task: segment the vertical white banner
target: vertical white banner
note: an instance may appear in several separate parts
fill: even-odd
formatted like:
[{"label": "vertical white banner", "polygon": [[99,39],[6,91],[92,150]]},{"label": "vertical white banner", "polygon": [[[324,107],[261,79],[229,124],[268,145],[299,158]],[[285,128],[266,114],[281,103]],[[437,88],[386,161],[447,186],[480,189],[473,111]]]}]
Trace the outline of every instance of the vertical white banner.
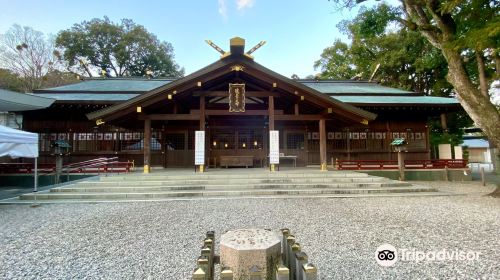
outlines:
[{"label": "vertical white banner", "polygon": [[270,147],[269,154],[270,164],[279,164],[279,131],[275,130],[271,130],[269,136],[270,134]]},{"label": "vertical white banner", "polygon": [[205,163],[205,131],[196,131],[195,134],[195,165],[204,165]]}]

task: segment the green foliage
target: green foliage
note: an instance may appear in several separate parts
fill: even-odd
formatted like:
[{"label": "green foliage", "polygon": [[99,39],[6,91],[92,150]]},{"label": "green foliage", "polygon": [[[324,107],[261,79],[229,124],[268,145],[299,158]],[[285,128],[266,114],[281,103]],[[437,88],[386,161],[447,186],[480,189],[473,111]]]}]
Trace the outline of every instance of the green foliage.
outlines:
[{"label": "green foliage", "polygon": [[364,79],[369,79],[377,64],[381,64],[374,78],[387,86],[422,92],[429,95],[449,96],[451,92],[451,85],[446,81],[447,67],[446,61],[438,49],[434,48],[420,33],[410,30],[396,21],[402,12],[398,9],[385,4],[381,4],[371,9],[362,8],[357,16],[352,21],[342,21],[337,27],[351,39],[350,45],[337,40],[332,46],[325,49],[321,55],[321,59],[315,62],[315,68],[322,69],[321,78],[348,79],[357,76]]},{"label": "green foliage", "polygon": [[321,68],[322,72],[320,75],[320,78],[325,79],[349,79],[356,74],[355,70],[355,66],[351,64],[352,58],[350,50],[348,45],[344,43],[339,40],[336,40],[333,46],[325,49],[321,55],[321,59],[315,62],[314,67],[317,68]]},{"label": "green foliage", "polygon": [[79,82],[79,80],[75,74],[73,73],[68,72],[64,72],[57,70],[53,70],[42,77],[42,84],[41,88],[45,88],[61,86],[65,85]]},{"label": "green foliage", "polygon": [[7,69],[1,69],[0,67],[0,88],[1,88],[13,91],[21,92],[23,89],[22,80],[19,76],[19,75],[14,73]]},{"label": "green foliage", "polygon": [[[452,84],[460,102],[469,115],[496,147],[500,147],[500,113],[497,106],[493,104],[487,90],[500,76],[500,2],[496,0],[424,0],[400,0],[401,16],[394,19],[409,30],[416,32],[424,37],[426,42],[437,48],[448,64],[447,68],[446,80]],[[344,7],[351,8],[367,0],[329,0]],[[434,89],[430,92],[436,95],[437,85],[443,85],[439,78],[440,70],[431,78],[439,82],[426,87]],[[385,16],[381,13],[382,19],[373,21],[369,15],[365,17],[369,24],[376,25],[384,22]],[[380,32],[380,28],[375,27],[371,29],[358,29],[366,33]]]},{"label": "green foliage", "polygon": [[174,62],[173,48],[170,43],[161,41],[153,34],[147,31],[143,26],[135,24],[132,20],[124,19],[119,24],[111,22],[106,16],[104,19],[93,19],[89,21],[85,21],[59,33],[56,40],[57,46],[63,48],[63,58],[68,61],[69,65],[90,75],[98,73],[103,69],[109,71],[115,76],[144,76],[148,70],[155,76],[181,77],[184,71]]},{"label": "green foliage", "polygon": [[[331,46],[325,49],[321,55],[321,59],[315,62],[315,67],[322,69],[321,78],[342,79],[348,79],[355,76],[365,79],[369,79],[377,64],[381,64],[374,78],[380,83],[389,86],[423,93],[429,95],[448,97],[452,94],[452,85],[445,79],[448,72],[448,65],[440,50],[435,47],[418,31],[414,31],[399,22],[402,13],[400,9],[383,4],[369,9],[362,6],[357,16],[353,20],[341,22],[337,27],[350,38],[350,45],[338,40]],[[456,146],[462,142],[463,127],[472,126],[472,121],[464,112],[448,114],[448,132],[444,134],[438,119],[430,121],[431,133],[430,140],[433,145],[444,143],[450,143]],[[478,73],[473,53],[468,64],[470,73]]]},{"label": "green foliage", "polygon": [[[67,72],[63,72],[56,70],[52,70],[40,78],[39,88],[44,88],[60,86],[64,85],[78,82],[78,80],[74,74]],[[9,90],[17,92],[26,92],[26,84],[27,82],[25,78],[7,69],[0,69],[0,88]]]},{"label": "green foliage", "polygon": [[464,128],[472,126],[472,122],[468,115],[464,112],[458,112],[456,113],[447,114],[447,122],[448,130],[444,131],[441,125],[440,120],[436,119],[430,120],[428,125],[430,126],[430,142],[431,146],[435,146],[439,144],[450,144],[454,147],[463,143]]}]

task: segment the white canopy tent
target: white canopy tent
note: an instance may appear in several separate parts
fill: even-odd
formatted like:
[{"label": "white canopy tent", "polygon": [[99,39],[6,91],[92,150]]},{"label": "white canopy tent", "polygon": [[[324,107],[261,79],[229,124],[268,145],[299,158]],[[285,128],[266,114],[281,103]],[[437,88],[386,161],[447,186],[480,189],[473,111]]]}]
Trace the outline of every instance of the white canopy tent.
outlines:
[{"label": "white canopy tent", "polygon": [[37,163],[37,159],[39,154],[38,147],[38,134],[14,129],[4,126],[0,125],[0,156],[9,156],[13,158],[22,157],[35,158],[34,179],[34,190],[36,193],[38,184]]}]

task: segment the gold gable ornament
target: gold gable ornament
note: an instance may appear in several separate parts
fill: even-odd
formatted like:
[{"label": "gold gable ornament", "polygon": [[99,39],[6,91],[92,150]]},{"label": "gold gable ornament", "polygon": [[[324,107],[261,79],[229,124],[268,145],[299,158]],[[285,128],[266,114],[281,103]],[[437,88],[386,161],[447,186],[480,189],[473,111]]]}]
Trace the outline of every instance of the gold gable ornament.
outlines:
[{"label": "gold gable ornament", "polygon": [[229,86],[229,112],[245,112],[245,84],[234,84],[230,83]]}]

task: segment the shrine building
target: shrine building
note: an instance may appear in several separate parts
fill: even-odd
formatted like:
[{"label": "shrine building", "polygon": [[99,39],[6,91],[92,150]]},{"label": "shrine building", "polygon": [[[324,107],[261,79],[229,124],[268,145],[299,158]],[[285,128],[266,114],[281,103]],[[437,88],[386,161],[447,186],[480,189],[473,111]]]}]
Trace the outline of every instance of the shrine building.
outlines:
[{"label": "shrine building", "polygon": [[405,138],[408,142],[407,159],[430,159],[430,152],[428,120],[462,109],[456,99],[426,96],[422,94],[383,86],[375,82],[364,81],[302,80],[288,78],[273,71],[256,62],[249,52],[245,53],[245,41],[240,38],[232,38],[229,51],[223,54],[219,60],[180,79],[146,78],[86,78],[79,83],[53,88],[35,90],[35,95],[57,100],[47,109],[23,112],[23,129],[40,134],[40,162],[51,162],[51,144],[56,140],[66,140],[71,146],[68,161],[75,162],[101,157],[119,157],[120,161],[133,160],[136,165],[150,167],[193,167],[195,162],[195,131],[204,131],[204,151],[202,155],[205,167],[266,167],[269,161],[270,131],[278,131],[278,137],[280,164],[301,166],[316,165],[323,169],[334,159],[383,160],[395,159],[396,155],[389,143],[395,138]]}]

